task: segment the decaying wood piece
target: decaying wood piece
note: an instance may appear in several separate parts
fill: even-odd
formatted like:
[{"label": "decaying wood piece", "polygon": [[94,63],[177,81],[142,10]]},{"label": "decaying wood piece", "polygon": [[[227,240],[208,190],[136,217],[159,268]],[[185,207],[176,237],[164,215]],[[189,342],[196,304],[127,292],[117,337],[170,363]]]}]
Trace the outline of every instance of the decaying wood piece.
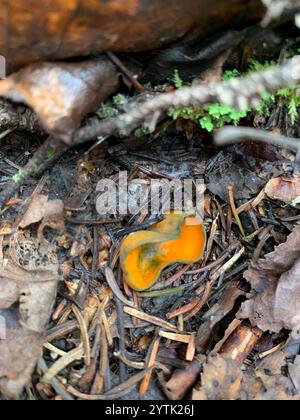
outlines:
[{"label": "decaying wood piece", "polygon": [[240,325],[233,333],[225,343],[221,349],[221,353],[225,354],[228,356],[238,364],[242,364],[251,352],[258,341],[261,337],[263,333],[259,329],[255,328],[251,328],[245,325]]},{"label": "decaying wood piece", "polygon": [[18,68],[23,65],[38,61],[55,60],[75,56],[84,56],[94,53],[111,50],[120,51],[143,51],[157,48],[171,43],[181,38],[190,31],[196,28],[200,34],[205,35],[221,28],[227,23],[240,19],[239,23],[244,23],[263,16],[264,10],[260,0],[188,0],[184,1],[180,0],[80,0],[29,0],[25,2],[18,0],[10,1],[0,0],[0,53],[5,56],[10,70]]}]

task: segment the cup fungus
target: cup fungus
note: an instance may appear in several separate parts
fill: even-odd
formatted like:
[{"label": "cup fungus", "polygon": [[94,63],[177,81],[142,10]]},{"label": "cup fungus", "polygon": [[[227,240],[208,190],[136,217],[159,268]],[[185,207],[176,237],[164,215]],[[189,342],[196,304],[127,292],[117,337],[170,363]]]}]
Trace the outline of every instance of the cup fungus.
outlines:
[{"label": "cup fungus", "polygon": [[164,220],[146,231],[141,231],[130,235],[122,242],[120,253],[121,266],[123,271],[125,280],[130,287],[138,291],[142,291],[150,288],[159,277],[161,273],[166,267],[176,263],[193,263],[198,261],[202,258],[206,244],[206,234],[205,229],[200,218],[183,213],[178,214],[172,213],[166,215]]}]

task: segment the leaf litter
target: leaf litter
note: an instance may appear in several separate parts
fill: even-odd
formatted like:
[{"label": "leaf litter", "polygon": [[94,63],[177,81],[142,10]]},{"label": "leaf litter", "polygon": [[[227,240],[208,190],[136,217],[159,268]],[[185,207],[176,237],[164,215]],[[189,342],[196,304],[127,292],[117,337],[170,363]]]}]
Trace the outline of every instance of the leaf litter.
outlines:
[{"label": "leaf litter", "polygon": [[40,243],[34,238],[19,230],[10,240],[8,246],[2,253],[0,265],[0,300],[1,316],[6,327],[3,338],[0,342],[0,375],[1,391],[5,396],[18,398],[30,378],[38,358],[42,352],[43,338],[45,331],[56,296],[57,285],[59,280],[58,271],[58,263],[55,249],[45,239]]},{"label": "leaf litter", "polygon": [[[0,275],[0,315],[6,326],[5,340],[0,335],[0,395],[6,399],[103,400],[123,399],[216,400],[235,400],[300,399],[299,368],[300,292],[298,282],[300,266],[298,175],[291,175],[292,165],[281,149],[246,145],[216,151],[209,136],[198,126],[182,121],[171,121],[160,115],[138,132],[122,141],[114,139],[109,144],[100,137],[96,146],[69,151],[50,168],[48,178],[32,194],[32,180],[28,180],[4,210],[0,233],[1,248]],[[128,195],[136,194],[135,181],[142,177],[148,185],[152,179],[204,178],[207,185],[205,192],[205,222],[208,235],[208,246],[204,260],[188,266],[175,264],[164,271],[158,282],[147,292],[135,292],[124,283],[119,262],[120,243],[127,234],[149,228],[161,220],[142,214],[105,218],[96,214],[94,193],[99,179],[108,178],[114,181],[123,168],[127,169],[133,186]],[[45,131],[70,144],[83,118],[119,89],[118,69],[104,56],[77,63],[50,63],[33,65],[10,77],[0,86],[4,95],[17,102],[25,102],[35,110]],[[38,146],[34,133],[31,143],[21,145],[17,134],[13,131],[3,139],[4,145],[11,153],[3,166],[2,180],[26,163],[26,159]],[[220,79],[223,65],[231,59],[223,53],[224,41],[221,50],[211,50],[214,64],[198,71],[197,55],[192,69],[193,77],[197,74],[197,83],[217,83]],[[111,105],[121,102],[124,112],[129,105],[127,95],[114,98],[87,119],[87,125],[105,114],[120,115]],[[56,81],[49,101],[43,94],[50,79]],[[62,82],[65,76],[72,81],[72,88],[65,92],[66,85]],[[175,87],[159,85],[157,91],[172,91]],[[161,63],[170,72],[168,60]],[[229,33],[234,46],[234,34]]]}]

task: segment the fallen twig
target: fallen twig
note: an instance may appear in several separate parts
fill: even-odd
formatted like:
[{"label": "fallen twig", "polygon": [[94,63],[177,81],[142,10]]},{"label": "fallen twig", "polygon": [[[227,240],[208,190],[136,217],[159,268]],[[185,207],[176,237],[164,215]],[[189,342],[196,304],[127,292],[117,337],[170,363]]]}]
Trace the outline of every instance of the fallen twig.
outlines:
[{"label": "fallen twig", "polygon": [[291,138],[284,136],[278,136],[266,131],[260,130],[254,128],[242,127],[234,127],[228,126],[218,131],[215,136],[215,144],[219,146],[223,146],[247,141],[262,142],[268,144],[275,145],[286,148],[291,150],[296,151],[295,163],[294,164],[294,173],[298,173],[300,169],[300,143],[299,139],[295,138]]},{"label": "fallen twig", "polygon": [[143,312],[137,310],[130,307],[124,307],[124,312],[127,314],[137,318],[153,324],[162,328],[168,331],[171,331],[178,332],[177,327],[165,321],[160,318],[149,315]]},{"label": "fallen twig", "polygon": [[243,227],[242,223],[238,214],[237,209],[235,204],[233,186],[231,185],[228,186],[228,190],[229,200],[230,204],[233,215],[238,225],[240,231],[243,236],[245,236],[245,231]]},{"label": "fallen twig", "polygon": [[84,350],[84,354],[86,366],[90,366],[91,362],[91,352],[89,338],[87,326],[83,317],[80,311],[77,306],[74,303],[72,306],[72,310],[75,315],[80,327],[81,332],[81,336]]},{"label": "fallen twig", "polygon": [[74,139],[74,144],[79,144],[103,135],[128,135],[136,128],[147,119],[152,118],[155,113],[160,112],[164,112],[171,108],[178,108],[192,106],[196,106],[209,103],[221,103],[243,110],[247,109],[251,106],[255,108],[259,105],[261,94],[265,92],[272,92],[279,88],[292,86],[296,84],[300,81],[300,57],[296,56],[285,64],[281,66],[256,73],[252,73],[246,77],[236,78],[213,85],[201,85],[183,88],[171,93],[167,93],[159,95],[141,104],[127,113],[120,115],[116,118],[108,119],[80,129],[76,133]]},{"label": "fallen twig", "polygon": [[74,396],[83,400],[102,400],[106,401],[111,400],[116,400],[121,398],[127,395],[134,389],[136,385],[145,375],[146,371],[142,371],[132,376],[129,380],[128,380],[105,394],[101,395],[90,395],[79,392],[74,388],[70,386],[67,388],[68,392]]},{"label": "fallen twig", "polygon": [[29,178],[35,175],[41,175],[48,167],[52,163],[62,155],[69,147],[64,143],[56,139],[52,138],[48,138],[41,146],[36,152],[33,157],[24,168],[20,169],[18,173],[5,185],[5,189],[0,193],[0,209],[3,209],[6,203],[19,189]]},{"label": "fallen twig", "polygon": [[126,298],[121,291],[118,285],[113,272],[111,268],[106,266],[105,273],[106,280],[112,291],[117,299],[118,299],[125,305],[134,307],[134,303]]},{"label": "fallen twig", "polygon": [[[296,85],[300,80],[300,56],[295,56],[283,65],[260,72],[251,74],[246,77],[236,78],[213,85],[202,85],[182,88],[174,92],[158,95],[143,103],[139,103],[135,108],[115,118],[105,120],[80,128],[74,135],[72,147],[89,141],[101,136],[127,136],[142,123],[149,119],[172,108],[179,108],[191,106],[197,106],[209,103],[221,103],[242,110],[259,106],[261,94],[265,92],[272,92],[277,89]],[[31,176],[40,174],[55,160],[71,147],[56,139],[49,137],[43,144],[24,168],[20,170],[6,186],[0,195],[0,210],[5,204]]]},{"label": "fallen twig", "polygon": [[159,338],[155,338],[151,351],[148,364],[148,369],[141,383],[140,388],[140,394],[141,396],[145,396],[149,388],[150,383],[153,371],[158,353],[159,348],[160,340]]},{"label": "fallen twig", "polygon": [[[74,399],[65,389],[61,383],[55,378],[52,378],[50,382],[51,385],[57,394],[61,396],[63,399],[64,400],[69,401],[73,401]],[[44,374],[48,371],[48,367],[47,367],[46,363],[42,357],[41,356],[38,362],[38,367],[42,372]]]},{"label": "fallen twig", "polygon": [[82,347],[81,343],[79,346],[72,350],[68,352],[65,356],[61,357],[58,361],[53,364],[44,375],[42,379],[42,382],[49,383],[55,378],[55,376],[68,366],[75,361],[81,360],[84,355],[83,345]]},{"label": "fallen twig", "polygon": [[300,148],[300,144],[299,139],[295,138],[291,138],[284,136],[278,136],[266,131],[253,128],[245,127],[238,127],[228,126],[221,129],[216,133],[215,138],[215,144],[219,146],[223,146],[248,141],[262,142],[268,144],[275,145],[287,148],[297,152]]},{"label": "fallen twig", "polygon": [[107,52],[107,54],[110,59],[123,73],[128,80],[132,85],[138,92],[142,93],[146,92],[144,87],[131,73],[128,69],[122,62],[115,54],[111,52]]}]

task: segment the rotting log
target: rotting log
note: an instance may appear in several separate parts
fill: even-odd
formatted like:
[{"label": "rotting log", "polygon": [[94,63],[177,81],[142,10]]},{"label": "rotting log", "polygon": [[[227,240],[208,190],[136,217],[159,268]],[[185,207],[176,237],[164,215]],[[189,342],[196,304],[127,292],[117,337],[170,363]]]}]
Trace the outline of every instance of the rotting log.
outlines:
[{"label": "rotting log", "polygon": [[0,52],[6,59],[9,71],[15,70],[23,65],[37,61],[54,60],[103,52],[110,50],[119,51],[144,51],[158,48],[176,41],[180,39],[193,30],[197,30],[200,36],[208,35],[219,29],[235,26],[240,27],[261,17],[264,12],[261,0],[121,0],[0,0]]}]

